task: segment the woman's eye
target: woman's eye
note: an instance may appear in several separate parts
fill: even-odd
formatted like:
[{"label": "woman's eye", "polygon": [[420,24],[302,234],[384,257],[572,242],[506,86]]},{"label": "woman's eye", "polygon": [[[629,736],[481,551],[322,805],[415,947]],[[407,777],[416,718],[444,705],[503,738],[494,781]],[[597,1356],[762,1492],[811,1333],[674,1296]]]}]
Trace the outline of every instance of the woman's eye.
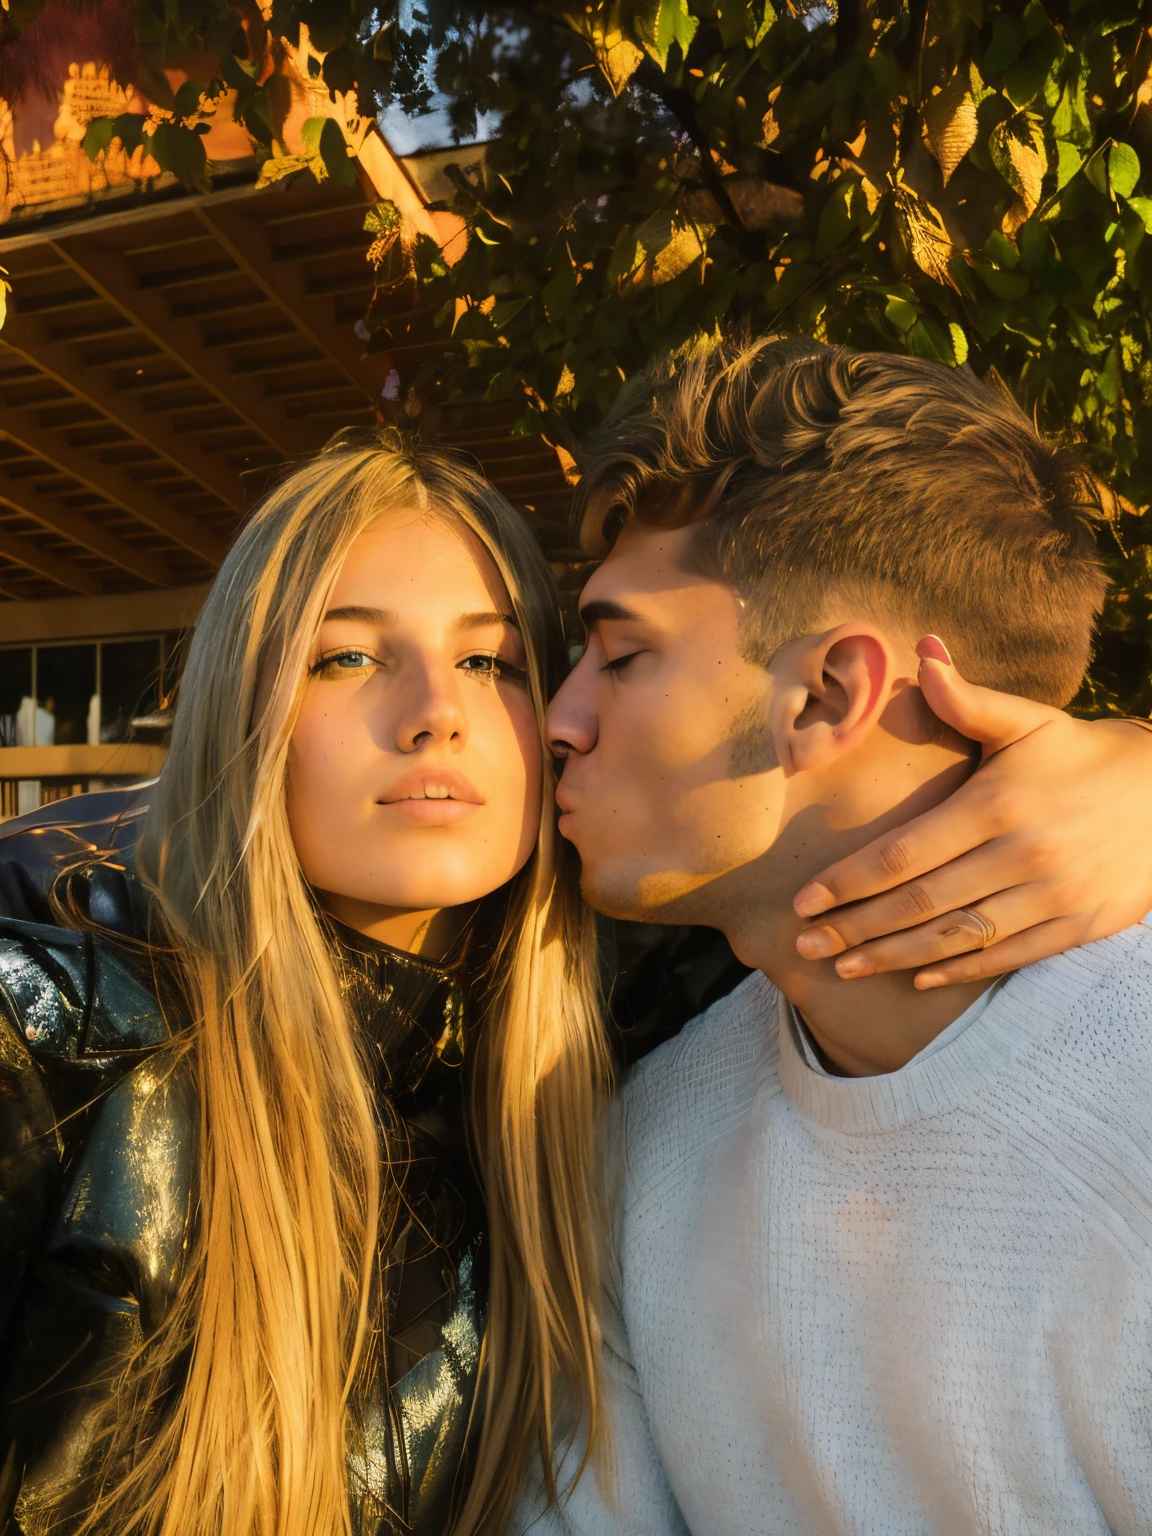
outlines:
[{"label": "woman's eye", "polygon": [[350,649],[322,657],[310,670],[310,676],[340,677],[365,673],[368,669],[379,665],[375,658],[364,651]]},{"label": "woman's eye", "polygon": [[522,683],[526,681],[526,674],[524,670],[495,655],[477,653],[466,658],[458,664],[461,669],[474,675],[495,679],[506,679]]}]

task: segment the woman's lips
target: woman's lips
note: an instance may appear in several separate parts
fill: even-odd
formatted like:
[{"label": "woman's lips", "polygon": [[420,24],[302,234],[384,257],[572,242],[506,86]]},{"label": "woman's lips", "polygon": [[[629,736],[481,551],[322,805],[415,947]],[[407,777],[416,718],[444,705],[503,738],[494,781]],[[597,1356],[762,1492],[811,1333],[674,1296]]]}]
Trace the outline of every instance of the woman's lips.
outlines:
[{"label": "woman's lips", "polygon": [[469,818],[486,802],[465,775],[457,769],[423,767],[402,776],[376,802],[389,814],[420,825],[450,825]]},{"label": "woman's lips", "polygon": [[482,807],[477,803],[447,799],[408,799],[390,802],[377,802],[388,815],[420,825],[438,826],[455,824],[471,817]]}]

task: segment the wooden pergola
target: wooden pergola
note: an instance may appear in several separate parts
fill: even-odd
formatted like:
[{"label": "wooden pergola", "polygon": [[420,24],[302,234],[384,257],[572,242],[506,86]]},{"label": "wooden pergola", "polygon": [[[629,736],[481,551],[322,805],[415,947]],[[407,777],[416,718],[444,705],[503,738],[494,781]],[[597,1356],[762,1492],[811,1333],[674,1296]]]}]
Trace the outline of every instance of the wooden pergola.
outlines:
[{"label": "wooden pergola", "polygon": [[[382,196],[399,203],[408,223],[445,239],[444,215],[428,214],[429,191],[444,155],[399,162],[373,127],[357,151],[355,188],[318,185],[305,173],[257,190],[254,166],[201,195],[170,186],[107,211],[107,203],[0,227],[0,258],[13,287],[0,340],[0,645],[187,627],[246,510],[278,467],[321,446],[337,428],[377,421],[382,399],[439,345],[429,307],[412,283],[389,286],[385,350],[368,349],[361,322],[373,293],[374,271],[366,260],[365,210]],[[501,407],[443,407],[427,411],[419,426],[473,454],[489,478],[536,520],[547,548],[562,553],[568,492],[555,453],[540,439],[513,436],[514,411]],[[156,749],[121,745],[114,765],[106,747],[0,747],[0,779],[65,774],[78,784],[93,774],[153,772]]]},{"label": "wooden pergola", "polygon": [[[10,272],[14,292],[0,338],[0,598],[22,603],[73,594],[107,597],[112,618],[116,593],[197,585],[209,579],[269,470],[319,447],[340,426],[372,423],[392,369],[410,375],[414,361],[438,346],[428,306],[397,306],[389,351],[369,352],[356,329],[372,297],[373,273],[365,258],[365,191],[319,185],[302,174],[259,191],[241,184],[204,195],[167,195],[136,208],[0,237],[0,261]],[[549,524],[562,519],[566,489],[555,455],[541,440],[512,437],[506,409],[436,410],[433,430],[475,455],[494,483]]]}]

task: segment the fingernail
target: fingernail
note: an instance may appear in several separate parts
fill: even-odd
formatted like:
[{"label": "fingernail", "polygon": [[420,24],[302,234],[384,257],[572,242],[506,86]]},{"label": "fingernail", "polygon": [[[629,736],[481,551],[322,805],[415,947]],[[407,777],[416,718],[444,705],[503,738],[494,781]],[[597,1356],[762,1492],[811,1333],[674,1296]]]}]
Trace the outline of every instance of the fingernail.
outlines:
[{"label": "fingernail", "polygon": [[858,956],[847,956],[836,961],[835,966],[838,975],[843,979],[855,978],[873,974],[874,968],[872,963],[864,957]]},{"label": "fingernail", "polygon": [[953,665],[951,656],[943,641],[935,635],[929,635],[920,639],[916,646],[916,653],[923,660],[933,659],[949,666]]},{"label": "fingernail", "polygon": [[914,987],[918,990],[929,990],[948,984],[948,978],[945,973],[936,971],[926,971],[915,975],[914,980]]},{"label": "fingernail", "polygon": [[819,915],[836,905],[835,898],[829,890],[817,882],[812,882],[805,886],[794,899],[793,906],[796,913],[801,916],[808,917]]},{"label": "fingernail", "polygon": [[846,947],[840,935],[832,928],[824,926],[806,930],[798,936],[796,942],[797,950],[803,957],[813,959],[825,958],[842,952]]}]

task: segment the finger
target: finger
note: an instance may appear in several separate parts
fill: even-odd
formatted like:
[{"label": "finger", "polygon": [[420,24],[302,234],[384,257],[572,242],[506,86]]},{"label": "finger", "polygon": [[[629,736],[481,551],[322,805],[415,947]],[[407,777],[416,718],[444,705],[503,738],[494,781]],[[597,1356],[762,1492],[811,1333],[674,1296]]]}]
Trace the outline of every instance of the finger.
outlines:
[{"label": "finger", "polygon": [[936,716],[968,739],[981,743],[987,756],[1060,717],[1059,712],[1036,702],[966,682],[952,663],[937,659],[944,646],[935,636],[929,636],[918,642],[917,652],[921,659],[917,680],[926,700]]},{"label": "finger", "polygon": [[995,943],[1000,943],[1014,935],[1062,914],[1052,889],[1036,883],[994,895],[966,907],[946,912],[916,927],[882,937],[841,954],[835,959],[835,969],[843,979],[854,979],[877,974],[930,966],[955,956],[980,950],[988,934],[973,913],[977,913],[992,925]]},{"label": "finger", "polygon": [[815,917],[844,904],[870,898],[953,862],[1001,834],[1006,828],[1001,806],[988,780],[977,774],[942,804],[878,838],[819,873],[796,896],[792,905],[799,916]]},{"label": "finger", "polygon": [[[1029,870],[1027,851],[1022,852],[1012,839],[996,839],[915,880],[908,881],[885,893],[825,914],[820,922],[803,931],[796,939],[796,949],[806,959],[829,958],[879,938],[926,924],[931,919],[980,902],[994,893],[1023,887],[1029,874],[1041,874],[1039,865]],[[1034,922],[1054,914],[1038,911],[1026,920]]]},{"label": "finger", "polygon": [[987,949],[966,954],[918,972],[914,979],[916,990],[926,990],[997,976],[1063,952],[1084,942],[1084,927],[1082,918],[1058,918],[1031,927],[1017,935],[991,945]]}]

